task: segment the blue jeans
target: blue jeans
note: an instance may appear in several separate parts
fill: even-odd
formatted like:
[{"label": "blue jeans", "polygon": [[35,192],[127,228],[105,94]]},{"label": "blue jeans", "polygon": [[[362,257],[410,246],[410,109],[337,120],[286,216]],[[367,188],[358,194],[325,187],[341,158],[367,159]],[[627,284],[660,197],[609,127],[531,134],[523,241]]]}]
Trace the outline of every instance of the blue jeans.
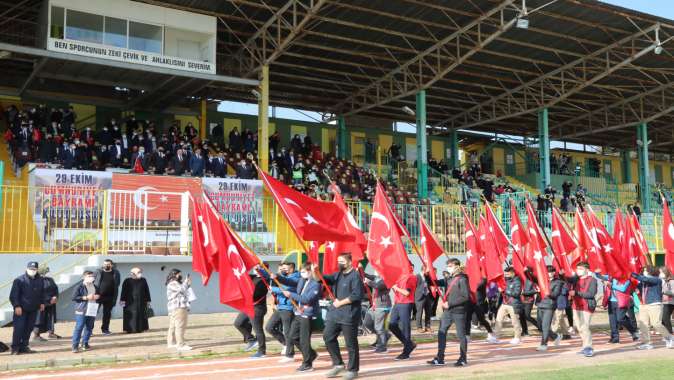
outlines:
[{"label": "blue jeans", "polygon": [[391,333],[403,343],[403,355],[409,355],[413,348],[413,342],[411,339],[411,318],[412,304],[395,304],[392,309],[390,314],[389,329]]},{"label": "blue jeans", "polygon": [[619,340],[619,328],[621,325],[634,337],[636,333],[636,329],[633,325],[628,317],[628,308],[620,308],[617,302],[613,301],[609,301],[608,307],[609,321],[610,326],[611,330],[611,339],[617,341]]},{"label": "blue jeans", "polygon": [[93,329],[95,321],[95,317],[89,317],[82,314],[76,314],[76,324],[73,332],[72,341],[72,348],[78,348],[80,341],[80,337],[82,341],[82,345],[87,345],[92,334]]}]

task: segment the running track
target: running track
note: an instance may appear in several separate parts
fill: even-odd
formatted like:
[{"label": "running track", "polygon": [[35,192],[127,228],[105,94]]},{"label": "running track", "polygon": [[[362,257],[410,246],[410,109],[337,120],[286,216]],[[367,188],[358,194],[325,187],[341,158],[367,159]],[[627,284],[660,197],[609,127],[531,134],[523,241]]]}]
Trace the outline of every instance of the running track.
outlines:
[{"label": "running track", "polygon": [[[361,348],[360,378],[401,378],[423,374],[439,376],[451,372],[458,377],[467,377],[474,373],[485,375],[493,371],[498,373],[504,368],[513,369],[523,367],[562,367],[571,363],[575,366],[606,361],[614,361],[643,357],[672,355],[672,351],[662,348],[663,344],[655,339],[657,349],[645,352],[636,350],[631,342],[618,345],[607,345],[608,336],[595,334],[595,358],[589,359],[576,354],[580,349],[579,337],[562,342],[560,347],[550,346],[548,352],[537,352],[539,337],[525,338],[520,346],[511,346],[506,343],[494,345],[481,341],[470,343],[468,357],[469,366],[462,368],[451,367],[458,355],[458,346],[455,341],[450,341],[447,348],[446,367],[429,367],[425,362],[433,358],[437,348],[435,343],[420,344],[413,353],[411,360],[397,362],[392,359],[400,353],[401,345],[393,345],[387,354],[375,354],[369,349]],[[295,373],[300,362],[278,364],[279,355],[271,355],[261,359],[250,359],[246,357],[188,360],[116,365],[96,368],[25,372],[11,376],[0,377],[21,380],[92,379],[98,380],[111,379],[139,380],[144,379],[182,379],[192,376],[198,376],[199,380],[228,378],[233,379],[288,379],[321,378],[324,373],[332,367],[328,352],[322,351],[314,364],[315,371],[306,373]],[[343,359],[347,360],[347,353],[343,351]]]}]

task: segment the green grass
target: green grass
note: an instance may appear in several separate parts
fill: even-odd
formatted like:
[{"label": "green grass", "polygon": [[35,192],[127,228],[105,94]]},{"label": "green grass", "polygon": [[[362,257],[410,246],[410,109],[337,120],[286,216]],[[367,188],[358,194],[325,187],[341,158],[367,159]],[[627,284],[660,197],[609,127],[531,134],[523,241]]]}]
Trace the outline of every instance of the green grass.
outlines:
[{"label": "green grass", "polygon": [[[606,379],[615,380],[632,380],[642,378],[650,380],[670,379],[674,379],[674,358],[664,360],[662,359],[633,361],[625,363],[612,363],[600,364],[592,366],[583,366],[551,370],[533,370],[529,368],[518,371],[510,371],[506,374],[499,375],[495,374],[475,375],[470,376],[471,379],[506,380],[570,380],[585,379],[602,380]],[[419,380],[446,379],[446,375],[441,376],[417,375],[409,377],[409,379]]]}]

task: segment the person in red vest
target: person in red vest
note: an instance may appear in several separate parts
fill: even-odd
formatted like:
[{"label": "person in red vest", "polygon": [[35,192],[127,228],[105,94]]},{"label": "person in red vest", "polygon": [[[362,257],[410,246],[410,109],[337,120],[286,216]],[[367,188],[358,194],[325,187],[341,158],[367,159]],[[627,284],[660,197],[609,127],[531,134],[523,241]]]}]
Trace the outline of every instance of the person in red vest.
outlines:
[{"label": "person in red vest", "polygon": [[391,311],[389,329],[393,335],[400,340],[403,345],[403,352],[394,359],[396,360],[408,360],[412,351],[416,348],[416,344],[411,340],[411,319],[412,307],[415,302],[415,293],[417,285],[417,277],[412,273],[402,276],[391,289],[394,293],[394,305]]},{"label": "person in red vest", "polygon": [[598,276],[605,282],[603,306],[608,310],[611,333],[611,338],[608,343],[616,344],[619,343],[619,327],[622,326],[631,334],[633,342],[639,340],[636,327],[636,323],[629,316],[629,310],[633,308],[634,304],[632,294],[636,286],[631,280],[620,281],[605,275]]},{"label": "person in red vest", "polygon": [[572,298],[573,317],[582,340],[583,348],[579,353],[587,357],[592,357],[594,354],[592,343],[592,335],[590,327],[593,314],[596,308],[596,303],[595,298],[597,291],[597,283],[590,270],[589,264],[585,262],[581,262],[576,267],[576,275],[567,279],[572,286],[568,294]]}]

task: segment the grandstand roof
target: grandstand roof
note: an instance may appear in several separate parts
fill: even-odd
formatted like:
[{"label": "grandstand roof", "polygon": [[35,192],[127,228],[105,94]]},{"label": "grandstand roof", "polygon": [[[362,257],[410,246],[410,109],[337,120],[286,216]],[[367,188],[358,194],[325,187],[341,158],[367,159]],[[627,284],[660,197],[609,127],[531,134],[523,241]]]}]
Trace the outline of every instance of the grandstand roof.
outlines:
[{"label": "grandstand roof", "polygon": [[[674,110],[674,41],[674,21],[590,0],[527,0],[529,29],[516,28],[522,0],[476,0],[454,1],[416,0],[239,0],[220,1],[200,0],[135,0],[144,3],[218,16],[218,74],[255,80],[261,64],[271,64],[270,103],[346,115],[356,114],[401,121],[410,117],[400,110],[405,105],[414,108],[414,94],[423,87],[427,91],[428,123],[436,127],[459,128],[513,134],[537,134],[536,111],[543,106],[549,107],[551,137],[560,140],[621,148],[635,146],[635,124],[644,121],[650,124],[651,150],[672,151],[672,114]],[[41,58],[29,55],[14,54],[2,63],[13,74],[0,76],[0,85],[19,89],[31,77],[29,91],[64,91],[131,105],[152,107],[191,102],[187,95],[251,102],[255,100],[246,83],[190,79],[164,74],[153,76],[127,70],[114,72],[94,65],[72,67],[65,61],[58,65],[45,65],[32,75]],[[0,42],[35,46],[37,11],[43,1],[19,0],[15,2],[0,1]],[[116,82],[132,91],[121,95],[110,88]],[[656,29],[664,51],[656,55]],[[167,98],[155,101],[158,92]],[[445,133],[447,129],[437,128],[434,133]]]}]

